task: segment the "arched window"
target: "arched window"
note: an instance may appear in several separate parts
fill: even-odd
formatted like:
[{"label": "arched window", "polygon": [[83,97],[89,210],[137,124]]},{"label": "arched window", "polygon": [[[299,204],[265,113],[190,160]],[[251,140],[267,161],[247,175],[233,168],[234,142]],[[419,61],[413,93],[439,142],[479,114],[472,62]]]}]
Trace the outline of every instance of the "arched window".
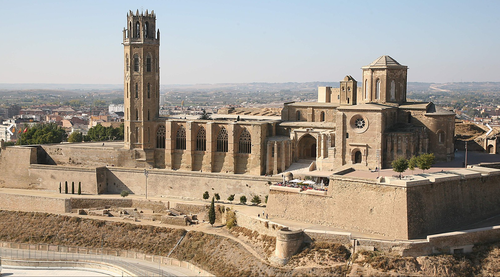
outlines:
[{"label": "arched window", "polygon": [[149,54],[146,59],[146,64],[147,72],[151,72],[151,66],[152,60],[151,62],[151,57]]},{"label": "arched window", "polygon": [[301,115],[300,111],[297,111],[296,114],[296,120],[299,121],[301,120]]},{"label": "arched window", "polygon": [[377,78],[376,85],[375,99],[379,99],[380,97],[380,80],[378,79]]},{"label": "arched window", "polygon": [[196,139],[196,151],[206,151],[206,132],[204,127],[201,127],[198,132]]},{"label": "arched window", "polygon": [[129,71],[130,64],[129,63],[129,56],[130,55],[126,54],[126,71]]},{"label": "arched window", "polygon": [[442,143],[440,144],[444,143],[445,139],[445,134],[441,129],[440,132],[439,130],[437,134],[438,136],[438,143]]},{"label": "arched window", "polygon": [[395,82],[393,79],[391,82],[390,90],[391,100],[394,101],[396,100],[395,89]]},{"label": "arched window", "polygon": [[138,83],[135,83],[135,98],[138,98]]},{"label": "arched window", "polygon": [[320,115],[320,121],[323,122],[325,121],[325,112],[322,111]]},{"label": "arched window", "polygon": [[137,20],[135,27],[136,27],[135,30],[135,36],[136,38],[140,38],[140,24]]},{"label": "arched window", "polygon": [[156,140],[156,148],[165,148],[166,130],[164,126],[159,126],[159,127],[156,134],[157,139]]},{"label": "arched window", "polygon": [[359,150],[355,152],[354,155],[354,163],[357,164],[361,163],[362,161],[362,154]]},{"label": "arched window", "polygon": [[138,120],[139,120],[139,113],[137,108],[136,111],[136,115],[135,119]]},{"label": "arched window", "polygon": [[147,38],[149,37],[149,24],[147,21],[144,26],[144,37]]},{"label": "arched window", "polygon": [[217,137],[217,152],[228,152],[228,134],[225,128],[223,126]]},{"label": "arched window", "polygon": [[185,150],[186,148],[186,132],[184,127],[182,126],[181,125],[177,131],[176,140],[176,149],[181,150]]},{"label": "arched window", "polygon": [[365,93],[365,99],[368,99],[369,94],[368,91],[368,81],[366,78],[365,83],[365,87],[364,85]]},{"label": "arched window", "polygon": [[134,70],[135,72],[139,72],[140,68],[139,63],[140,63],[138,55],[136,55],[138,54],[134,55]]},{"label": "arched window", "polygon": [[247,129],[245,129],[241,132],[239,140],[239,153],[247,153],[247,154],[251,153],[251,136]]},{"label": "arched window", "polygon": [[132,26],[132,22],[129,22],[129,25],[128,34],[131,39],[133,37],[132,32],[133,31]]}]

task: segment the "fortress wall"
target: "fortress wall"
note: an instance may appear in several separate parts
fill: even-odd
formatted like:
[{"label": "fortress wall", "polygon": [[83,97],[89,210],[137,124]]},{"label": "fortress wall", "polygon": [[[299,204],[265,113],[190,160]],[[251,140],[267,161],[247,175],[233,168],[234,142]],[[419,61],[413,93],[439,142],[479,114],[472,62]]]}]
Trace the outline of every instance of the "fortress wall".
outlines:
[{"label": "fortress wall", "polygon": [[0,158],[0,187],[17,188],[27,188],[37,181],[29,173],[29,165],[37,162],[37,149],[34,147],[8,147],[1,151]]},{"label": "fortress wall", "polygon": [[[277,182],[280,178],[238,175],[175,171],[161,170],[148,170],[148,195],[153,196],[160,196],[177,197],[187,199],[201,199],[203,192],[208,191],[212,195],[219,192],[221,199],[226,199],[231,194],[235,194],[235,199],[239,199],[240,196],[245,195],[250,200],[254,195],[258,195],[263,199],[269,192],[268,181]],[[146,178],[144,174],[144,170],[138,169],[108,168],[107,178],[106,180],[108,193],[119,193],[123,190],[127,190],[137,195],[145,195],[146,187]]]},{"label": "fortress wall", "polygon": [[37,212],[60,213],[66,213],[71,211],[69,199],[59,198],[52,198],[41,196],[37,196],[23,195],[4,193],[0,193],[0,209],[7,210],[30,212],[36,211]]},{"label": "fortress wall", "polygon": [[[257,215],[253,216],[248,215],[244,213],[236,212],[235,214],[236,216],[237,226],[246,228],[250,230],[258,232],[260,234],[276,237],[277,235],[277,231],[286,226],[261,218],[258,218]],[[236,210],[237,212],[237,207]]]},{"label": "fortress wall", "polygon": [[68,193],[71,193],[72,185],[73,181],[75,185],[75,195],[78,191],[78,183],[81,182],[82,194],[98,194],[98,186],[97,182],[96,169],[64,166],[44,165],[33,164],[29,168],[29,174],[33,179],[32,183],[36,183],[38,188],[42,188],[50,191],[59,192],[59,185],[61,182],[61,192],[64,193],[65,186],[65,182],[68,181]]},{"label": "fortress wall", "polygon": [[316,224],[338,228],[343,230],[354,231],[385,236],[393,238],[404,239],[408,237],[406,209],[406,192],[405,188],[393,186],[380,185],[373,182],[358,179],[338,178],[331,181],[328,192],[329,196],[322,196],[302,193],[283,191],[272,189],[269,195],[267,210],[270,216]]},{"label": "fortress wall", "polygon": [[408,222],[411,238],[422,237],[426,235],[452,230],[500,214],[500,175],[494,175],[498,173],[493,172],[479,177],[466,179],[445,181],[410,187],[408,189]]},{"label": "fortress wall", "polygon": [[41,145],[51,160],[49,164],[65,165],[70,166],[93,167],[111,166],[112,165],[122,167],[136,167],[138,163],[135,159],[135,155],[134,151],[122,149],[115,149],[111,147],[85,147],[85,143],[81,143],[79,147],[66,147],[63,145],[58,144],[48,145]]}]

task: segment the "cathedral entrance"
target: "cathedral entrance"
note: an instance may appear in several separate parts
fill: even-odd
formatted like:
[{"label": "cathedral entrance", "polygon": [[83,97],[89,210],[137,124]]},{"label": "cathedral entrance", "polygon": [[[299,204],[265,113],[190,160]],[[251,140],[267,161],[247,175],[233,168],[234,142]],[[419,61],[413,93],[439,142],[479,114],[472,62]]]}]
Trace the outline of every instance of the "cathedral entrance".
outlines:
[{"label": "cathedral entrance", "polygon": [[359,150],[355,152],[354,155],[354,162],[355,164],[363,162],[362,161],[362,155],[360,151]]},{"label": "cathedral entrance", "polygon": [[315,159],[316,157],[316,151],[317,146],[315,138],[309,134],[307,134],[302,137],[299,141],[298,146],[298,158],[301,159]]}]

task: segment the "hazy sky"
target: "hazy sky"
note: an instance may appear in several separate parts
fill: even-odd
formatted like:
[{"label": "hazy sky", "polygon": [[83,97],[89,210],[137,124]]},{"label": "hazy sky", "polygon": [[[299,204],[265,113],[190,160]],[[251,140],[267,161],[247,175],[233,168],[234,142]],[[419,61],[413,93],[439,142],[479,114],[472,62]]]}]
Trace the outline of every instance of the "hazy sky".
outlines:
[{"label": "hazy sky", "polygon": [[381,55],[389,55],[402,64],[409,66],[408,81],[431,82],[500,81],[500,35],[500,1],[332,1],[274,1],[270,0],[226,1],[207,0],[197,1],[88,1],[48,1],[0,0],[0,24],[2,28],[0,46],[0,83],[51,83],[118,84],[123,82],[123,60],[122,31],[126,24],[126,15],[129,10],[154,10],[157,15],[157,25],[161,33],[160,59],[162,84],[184,84],[207,83],[340,81],[346,74],[361,80],[361,67],[370,63]]}]

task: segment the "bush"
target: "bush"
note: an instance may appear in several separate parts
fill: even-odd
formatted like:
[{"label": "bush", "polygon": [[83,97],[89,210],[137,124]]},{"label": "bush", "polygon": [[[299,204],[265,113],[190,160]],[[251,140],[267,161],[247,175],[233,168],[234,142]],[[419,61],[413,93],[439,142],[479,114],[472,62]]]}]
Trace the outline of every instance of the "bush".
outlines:
[{"label": "bush", "polygon": [[268,199],[268,195],[266,195],[265,198],[265,202],[267,205]]},{"label": "bush", "polygon": [[231,194],[227,199],[227,200],[232,202],[234,199],[235,194]]},{"label": "bush", "polygon": [[219,201],[220,199],[220,195],[217,193],[215,193],[214,196],[216,201]]},{"label": "bush", "polygon": [[252,199],[251,201],[252,203],[257,205],[261,203],[261,200],[259,196],[257,195],[255,195]]},{"label": "bush", "polygon": [[125,190],[123,190],[120,195],[123,197],[127,197],[129,194],[129,192]]},{"label": "bush", "polygon": [[240,202],[241,204],[245,204],[247,201],[246,195],[245,197],[244,195],[240,197]]},{"label": "bush", "polygon": [[206,200],[209,198],[209,192],[207,191],[206,190],[203,194],[203,199]]},{"label": "bush", "polygon": [[226,214],[226,225],[228,228],[229,229],[234,228],[232,227],[236,226],[236,216],[234,211],[228,209],[227,213]]}]

